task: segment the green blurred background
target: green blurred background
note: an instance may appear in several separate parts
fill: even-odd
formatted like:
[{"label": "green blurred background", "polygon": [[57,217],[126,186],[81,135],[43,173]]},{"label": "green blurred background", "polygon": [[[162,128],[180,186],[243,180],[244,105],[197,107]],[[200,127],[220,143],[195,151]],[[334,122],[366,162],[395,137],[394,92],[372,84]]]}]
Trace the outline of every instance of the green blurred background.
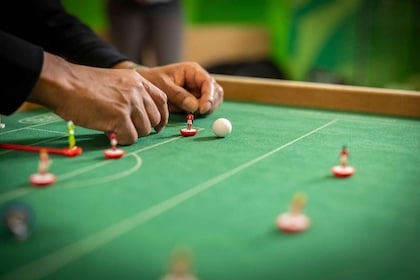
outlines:
[{"label": "green blurred background", "polygon": [[[184,0],[186,26],[215,25],[253,25],[265,28],[270,34],[270,59],[285,73],[287,79],[305,81],[336,82],[354,85],[420,90],[420,59],[419,55],[420,45],[420,1],[413,0],[246,0]],[[77,16],[100,34],[106,34],[108,24],[105,12],[105,0],[62,0],[68,11]]]}]

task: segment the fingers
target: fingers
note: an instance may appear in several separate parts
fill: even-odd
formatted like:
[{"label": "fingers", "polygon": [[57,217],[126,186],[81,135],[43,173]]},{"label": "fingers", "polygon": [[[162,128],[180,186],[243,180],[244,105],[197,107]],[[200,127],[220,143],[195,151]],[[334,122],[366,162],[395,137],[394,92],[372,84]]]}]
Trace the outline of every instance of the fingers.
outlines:
[{"label": "fingers", "polygon": [[139,136],[137,132],[138,130],[135,128],[134,124],[131,119],[127,118],[123,122],[119,123],[117,127],[112,131],[110,132],[106,132],[108,138],[111,132],[115,132],[118,137],[118,143],[121,145],[129,145],[134,144],[137,140]]},{"label": "fingers", "polygon": [[125,105],[118,106],[121,110],[117,117],[111,132],[115,132],[118,136],[118,142],[122,145],[129,145],[135,143],[139,137],[141,137],[149,135],[152,127],[158,132],[164,128],[168,122],[169,114],[166,95],[159,89],[149,82],[138,75],[129,88],[129,90],[124,92],[124,102],[119,101]]},{"label": "fingers", "polygon": [[171,112],[179,108],[187,112],[197,112],[204,115],[212,113],[220,106],[223,101],[224,92],[222,87],[211,77],[209,73],[196,63],[189,62],[175,64],[153,68],[138,72],[144,77],[165,92],[168,97],[169,107]]},{"label": "fingers", "polygon": [[177,85],[173,83],[166,83],[164,87],[168,89],[167,91],[168,97],[172,104],[173,104],[177,107],[187,112],[195,112],[198,110],[199,106],[199,102],[195,96],[182,87]]},{"label": "fingers", "polygon": [[199,99],[199,112],[204,115],[212,113],[220,106],[223,101],[224,92],[222,87],[211,77],[209,77],[202,83],[201,92],[201,96]]},{"label": "fingers", "polygon": [[[190,90],[194,95],[198,102],[198,112],[203,115],[209,114],[213,112],[220,106],[223,101],[224,94],[223,89],[206,70],[202,68],[199,64],[195,63],[185,63],[183,67],[185,68],[183,72],[178,71],[178,75],[176,74],[178,77],[175,81],[183,81],[184,87]],[[182,79],[179,76],[179,74],[183,75]]]},{"label": "fingers", "polygon": [[169,116],[167,101],[167,96],[158,88],[152,84],[146,81],[143,85],[150,96],[152,102],[145,102],[145,109],[149,117],[151,126],[155,129],[156,133],[160,131],[165,127],[168,122]]}]

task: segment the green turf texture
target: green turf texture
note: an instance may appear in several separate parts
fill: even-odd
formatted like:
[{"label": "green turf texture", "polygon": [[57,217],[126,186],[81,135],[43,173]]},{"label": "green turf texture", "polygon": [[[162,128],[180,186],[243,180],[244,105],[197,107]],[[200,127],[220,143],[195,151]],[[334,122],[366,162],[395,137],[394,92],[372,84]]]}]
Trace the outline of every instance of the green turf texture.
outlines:
[{"label": "green turf texture", "polygon": [[[194,137],[179,137],[179,129],[186,125],[183,115],[172,115],[169,125],[160,133],[141,138],[135,145],[124,147],[127,156],[116,161],[103,158],[103,150],[109,147],[109,140],[100,132],[76,127],[76,143],[84,149],[83,155],[73,158],[51,155],[53,161],[50,171],[57,175],[57,184],[41,189],[30,186],[27,177],[37,169],[38,153],[0,150],[0,207],[11,201],[21,201],[31,206],[37,215],[30,238],[24,244],[14,241],[4,233],[0,233],[0,278],[31,279],[73,279],[78,276],[87,279],[158,279],[165,274],[170,255],[177,246],[188,246],[194,253],[194,273],[200,279],[418,279],[420,272],[418,261],[420,257],[420,204],[418,200],[420,196],[420,120],[232,102],[226,102],[213,115],[196,119],[193,125],[201,131]],[[31,144],[59,147],[67,146],[67,124],[46,110],[35,110],[4,117],[6,128],[0,131],[0,143]],[[305,211],[312,221],[312,227],[304,233],[292,235],[279,232],[275,226],[275,216],[287,210],[295,192],[303,191],[308,199]],[[356,168],[356,175],[346,179],[335,178],[329,169],[338,162],[341,145],[347,145],[350,155],[349,163]],[[229,119],[233,126],[232,134],[225,138],[216,138],[210,127],[219,116]]]}]

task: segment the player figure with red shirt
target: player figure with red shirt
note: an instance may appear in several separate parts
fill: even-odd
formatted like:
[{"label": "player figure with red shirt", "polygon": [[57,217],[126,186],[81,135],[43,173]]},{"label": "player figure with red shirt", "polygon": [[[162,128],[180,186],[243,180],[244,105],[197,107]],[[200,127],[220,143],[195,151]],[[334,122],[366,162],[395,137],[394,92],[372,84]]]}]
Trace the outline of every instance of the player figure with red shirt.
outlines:
[{"label": "player figure with red shirt", "polygon": [[340,160],[340,165],[333,166],[332,169],[332,173],[337,177],[348,177],[352,176],[355,172],[355,168],[352,167],[348,165],[348,160],[349,154],[347,149],[344,145],[340,153],[340,157],[339,162]]},{"label": "player figure with red shirt", "polygon": [[194,120],[194,115],[192,113],[188,113],[186,118],[187,120],[187,129],[190,130],[192,129],[192,125]]},{"label": "player figure with red shirt", "polygon": [[349,156],[346,146],[343,146],[343,147],[340,153],[340,162],[341,166],[346,167],[348,163],[348,154]]},{"label": "player figure with red shirt", "polygon": [[116,133],[112,132],[109,136],[111,148],[104,151],[104,154],[106,158],[113,159],[121,158],[123,155],[124,157],[125,151],[116,147],[118,143]]},{"label": "player figure with red shirt", "polygon": [[180,133],[184,136],[194,136],[198,132],[197,129],[196,129],[192,127],[194,119],[194,117],[193,113],[188,113],[186,117],[187,123],[187,128],[184,128],[180,129]]},{"label": "player figure with red shirt", "polygon": [[110,138],[111,149],[114,150],[116,150],[118,142],[116,138],[116,134],[115,133],[111,133]]}]

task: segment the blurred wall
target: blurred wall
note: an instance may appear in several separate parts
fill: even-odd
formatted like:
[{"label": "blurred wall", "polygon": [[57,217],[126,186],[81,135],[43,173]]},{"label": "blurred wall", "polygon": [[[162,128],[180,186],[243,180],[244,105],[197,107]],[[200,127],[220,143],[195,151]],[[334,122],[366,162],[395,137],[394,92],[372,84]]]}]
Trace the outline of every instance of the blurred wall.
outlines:
[{"label": "blurred wall", "polygon": [[[190,29],[190,36],[186,36],[187,44],[195,43],[188,51],[191,57],[202,57],[207,53],[204,62],[209,62],[214,55],[218,62],[222,58],[229,62],[230,57],[236,59],[266,55],[286,73],[287,78],[295,80],[307,80],[325,82],[333,82],[369,86],[418,89],[420,81],[420,58],[418,52],[420,48],[420,20],[417,14],[420,9],[420,0],[303,0],[184,0],[186,16],[187,33]],[[100,34],[106,35],[107,21],[104,12],[104,0],[63,0],[63,3],[70,12],[78,16]],[[204,44],[200,55],[200,42],[213,36]],[[246,40],[235,45],[234,40]],[[230,32],[243,35],[234,36]],[[213,44],[214,48],[209,47],[209,43]],[[235,57],[235,52],[242,55]]]}]

